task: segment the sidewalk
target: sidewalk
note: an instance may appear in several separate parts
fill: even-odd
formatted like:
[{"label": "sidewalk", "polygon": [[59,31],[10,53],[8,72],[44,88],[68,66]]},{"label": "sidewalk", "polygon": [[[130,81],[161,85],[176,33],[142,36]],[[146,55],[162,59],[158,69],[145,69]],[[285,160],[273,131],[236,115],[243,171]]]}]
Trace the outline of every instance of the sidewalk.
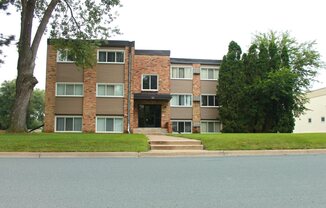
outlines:
[{"label": "sidewalk", "polygon": [[326,149],[312,149],[308,150],[261,150],[223,151],[192,150],[152,150],[148,152],[84,152],[0,152],[0,158],[137,158],[160,157],[217,157],[240,156],[267,156],[302,155],[309,155],[326,154]]}]

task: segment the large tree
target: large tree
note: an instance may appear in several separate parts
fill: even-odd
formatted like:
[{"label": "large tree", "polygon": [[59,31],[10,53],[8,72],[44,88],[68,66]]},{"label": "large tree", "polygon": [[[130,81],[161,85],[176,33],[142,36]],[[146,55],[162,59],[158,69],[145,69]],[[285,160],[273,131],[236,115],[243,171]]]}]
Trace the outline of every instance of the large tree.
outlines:
[{"label": "large tree", "polygon": [[[316,42],[311,42],[299,43],[287,33],[277,33],[272,31],[268,33],[261,33],[256,35],[247,53],[244,53],[241,58],[237,60],[227,58],[233,53],[232,46],[222,61],[218,86],[218,95],[222,106],[220,110],[225,132],[292,132],[294,127],[294,117],[299,115],[305,110],[304,105],[306,101],[304,93],[309,87],[318,69],[323,65],[320,59],[320,54],[314,48]],[[230,46],[235,44],[232,40]]]},{"label": "large tree", "polygon": [[[26,116],[30,100],[34,87],[38,82],[34,75],[35,61],[42,36],[46,32],[48,24],[50,23],[50,37],[56,41],[52,41],[58,49],[67,48],[75,57],[77,66],[81,68],[87,68],[93,66],[95,57],[92,49],[96,48],[96,42],[86,40],[97,39],[108,38],[110,34],[118,32],[116,28],[110,27],[115,17],[112,13],[112,7],[119,5],[119,0],[30,0],[4,0],[0,2],[0,9],[4,11],[14,5],[21,14],[20,33],[18,43],[18,57],[15,101],[12,110],[10,131],[17,132],[21,132],[26,131]],[[77,41],[65,41],[62,39],[74,39]],[[10,37],[5,37],[3,41],[11,40]],[[35,34],[32,33],[33,25],[36,29]],[[39,19],[37,27],[33,24]]]}]

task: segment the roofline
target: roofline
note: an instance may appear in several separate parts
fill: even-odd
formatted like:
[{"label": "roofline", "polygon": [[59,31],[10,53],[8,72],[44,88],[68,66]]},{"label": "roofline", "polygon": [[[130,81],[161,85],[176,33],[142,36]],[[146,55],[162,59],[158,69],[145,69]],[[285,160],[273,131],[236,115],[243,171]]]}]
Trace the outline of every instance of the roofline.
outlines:
[{"label": "roofline", "polygon": [[184,58],[172,58],[170,60],[172,65],[173,64],[195,64],[212,65],[220,65],[222,61],[221,60],[211,59],[200,59]]},{"label": "roofline", "polygon": [[[131,47],[135,47],[135,41],[116,40],[105,40],[95,39],[93,40],[87,40],[90,41],[96,42],[98,41],[101,47],[123,47],[127,46]],[[51,45],[53,40],[60,40],[58,39],[48,39],[47,42],[48,45]],[[65,40],[75,40],[73,39],[62,39]]]},{"label": "roofline", "polygon": [[149,55],[164,56],[170,56],[170,50],[148,50],[136,49],[135,51],[135,55]]},{"label": "roofline", "polygon": [[326,87],[322,88],[316,89],[315,90],[307,91],[306,94],[307,98],[312,98],[324,96],[326,95]]}]

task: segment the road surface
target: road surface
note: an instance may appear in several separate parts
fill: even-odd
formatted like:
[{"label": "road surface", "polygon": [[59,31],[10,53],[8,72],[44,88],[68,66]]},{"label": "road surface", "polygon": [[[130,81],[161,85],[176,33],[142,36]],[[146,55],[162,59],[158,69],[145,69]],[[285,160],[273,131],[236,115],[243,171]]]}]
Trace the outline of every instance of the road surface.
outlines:
[{"label": "road surface", "polygon": [[302,155],[298,156],[259,156],[204,158],[136,158],[70,159],[0,159],[0,208],[122,208],[126,207],[135,208],[285,208],[324,208],[326,204],[326,155]]}]

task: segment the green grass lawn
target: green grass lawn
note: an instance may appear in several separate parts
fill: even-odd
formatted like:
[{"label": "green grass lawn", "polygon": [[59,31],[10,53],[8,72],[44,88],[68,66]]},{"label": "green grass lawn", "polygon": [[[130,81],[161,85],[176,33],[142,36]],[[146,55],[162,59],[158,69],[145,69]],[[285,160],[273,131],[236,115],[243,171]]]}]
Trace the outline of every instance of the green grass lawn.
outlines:
[{"label": "green grass lawn", "polygon": [[138,134],[88,134],[66,133],[42,133],[10,134],[0,133],[0,152],[74,152],[137,152],[148,151],[149,148],[147,139],[144,135]]},{"label": "green grass lawn", "polygon": [[282,133],[274,134],[236,134],[221,133],[217,134],[189,134],[175,135],[178,136],[193,139],[201,140],[206,150],[264,150],[287,149],[322,149],[326,148],[326,133],[317,133],[295,134],[280,134]]}]

